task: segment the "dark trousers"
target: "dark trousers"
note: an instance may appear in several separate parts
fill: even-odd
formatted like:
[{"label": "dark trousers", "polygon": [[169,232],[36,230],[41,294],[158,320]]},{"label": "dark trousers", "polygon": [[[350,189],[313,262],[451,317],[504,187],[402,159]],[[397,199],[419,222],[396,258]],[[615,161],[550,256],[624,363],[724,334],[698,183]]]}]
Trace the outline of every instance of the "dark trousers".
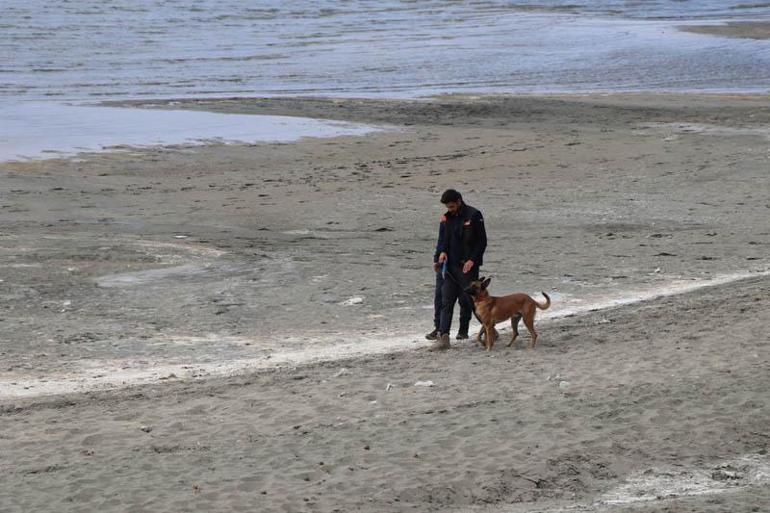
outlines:
[{"label": "dark trousers", "polygon": [[[451,326],[455,301],[460,301],[460,327],[459,331],[467,333],[473,309],[472,298],[464,290],[473,281],[478,279],[479,273],[478,265],[467,273],[463,273],[461,267],[450,264],[447,269],[447,276],[441,280],[440,297],[441,310],[438,319],[438,328],[440,333],[449,333]],[[439,271],[437,278],[437,291],[434,306],[438,304],[439,300],[438,285],[442,275]]]},{"label": "dark trousers", "polygon": [[[440,326],[441,313],[443,304],[442,299],[442,290],[445,279],[440,271],[435,273],[436,275],[436,280],[434,296],[434,328],[438,330]],[[463,301],[460,304],[460,330],[466,332],[472,315],[472,302],[469,310],[467,302]]]}]

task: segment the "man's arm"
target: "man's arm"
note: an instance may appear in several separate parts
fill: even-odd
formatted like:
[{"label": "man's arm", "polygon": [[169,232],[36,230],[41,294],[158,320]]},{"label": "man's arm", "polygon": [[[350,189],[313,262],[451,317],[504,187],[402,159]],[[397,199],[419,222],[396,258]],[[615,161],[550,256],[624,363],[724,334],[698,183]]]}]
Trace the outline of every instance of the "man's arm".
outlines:
[{"label": "man's arm", "polygon": [[481,261],[487,245],[487,238],[484,224],[484,220],[481,212],[476,212],[472,218],[471,222],[474,224],[474,228],[476,231],[476,243],[472,249],[470,258],[475,264]]},{"label": "man's arm", "polygon": [[437,242],[433,258],[433,271],[438,272],[440,266],[439,263],[440,247],[443,247],[444,243],[444,227],[445,223],[443,215],[442,220],[439,225],[439,229]]},{"label": "man's arm", "polygon": [[441,220],[439,227],[439,234],[435,253],[435,257],[434,262],[439,261],[439,258],[442,253],[446,253],[447,250],[446,245],[446,222],[447,220],[446,215],[442,215]]},{"label": "man's arm", "polygon": [[442,251],[444,244],[444,227],[445,223],[443,215],[442,219],[439,225],[438,237],[436,247],[434,253],[433,262],[437,264],[439,255]]}]

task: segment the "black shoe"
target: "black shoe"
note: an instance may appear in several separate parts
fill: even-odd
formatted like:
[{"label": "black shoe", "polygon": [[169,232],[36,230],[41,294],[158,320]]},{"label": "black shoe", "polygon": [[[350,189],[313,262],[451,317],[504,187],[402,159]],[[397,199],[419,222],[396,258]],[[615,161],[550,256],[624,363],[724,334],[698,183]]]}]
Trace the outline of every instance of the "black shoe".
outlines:
[{"label": "black shoe", "polygon": [[424,336],[428,340],[437,340],[439,335],[439,329],[435,329],[429,333]]},{"label": "black shoe", "polygon": [[467,332],[465,332],[459,331],[456,336],[456,340],[464,340],[469,338],[469,336]]}]

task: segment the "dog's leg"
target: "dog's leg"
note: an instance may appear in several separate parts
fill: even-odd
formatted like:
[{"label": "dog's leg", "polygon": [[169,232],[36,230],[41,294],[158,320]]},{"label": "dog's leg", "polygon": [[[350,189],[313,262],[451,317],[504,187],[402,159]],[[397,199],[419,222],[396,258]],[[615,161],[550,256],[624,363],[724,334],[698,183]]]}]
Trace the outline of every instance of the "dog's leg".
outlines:
[{"label": "dog's leg", "polygon": [[486,351],[490,351],[494,343],[493,327],[492,323],[488,325],[485,325],[485,339],[486,337],[485,343]]},{"label": "dog's leg", "polygon": [[490,346],[490,350],[492,348],[499,337],[499,334],[496,329],[495,324],[496,323],[492,322],[489,328],[491,336]]},{"label": "dog's leg", "polygon": [[523,317],[525,326],[526,326],[531,336],[531,342],[530,349],[534,349],[536,345],[538,336],[534,326],[535,309],[533,307],[532,309],[524,313]]},{"label": "dog's leg", "polygon": [[511,320],[512,332],[512,336],[511,341],[507,344],[508,348],[515,344],[515,342],[519,334],[518,329],[518,324],[521,319],[521,315],[517,313],[517,314],[512,317]]}]

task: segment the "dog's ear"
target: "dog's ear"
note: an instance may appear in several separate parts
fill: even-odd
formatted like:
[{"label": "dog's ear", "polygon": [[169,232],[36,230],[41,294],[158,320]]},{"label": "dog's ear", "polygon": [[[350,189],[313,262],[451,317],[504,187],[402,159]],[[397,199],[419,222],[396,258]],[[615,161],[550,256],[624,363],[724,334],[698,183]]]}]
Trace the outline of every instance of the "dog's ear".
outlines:
[{"label": "dog's ear", "polygon": [[489,278],[487,278],[483,279],[482,284],[482,289],[486,289],[491,281],[491,277]]}]

